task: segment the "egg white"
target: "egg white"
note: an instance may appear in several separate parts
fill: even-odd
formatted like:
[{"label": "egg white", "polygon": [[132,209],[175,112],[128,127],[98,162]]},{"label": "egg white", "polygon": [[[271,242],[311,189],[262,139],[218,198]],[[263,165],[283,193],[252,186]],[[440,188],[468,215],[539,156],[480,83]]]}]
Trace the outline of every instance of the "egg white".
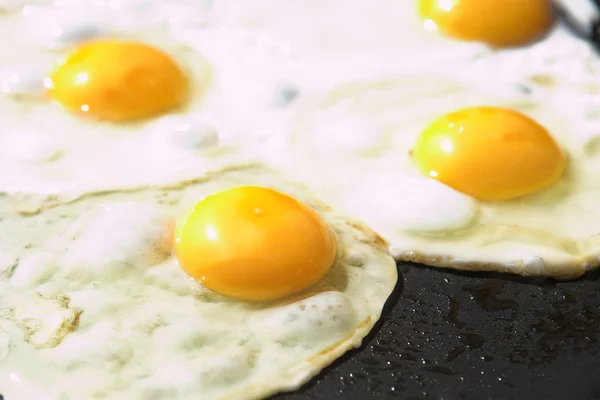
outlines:
[{"label": "egg white", "polygon": [[[333,211],[321,203],[303,186],[292,183],[271,170],[256,167],[218,174],[208,181],[181,183],[175,188],[155,187],[137,191],[92,195],[68,204],[59,205],[35,216],[25,217],[12,212],[10,201],[5,197],[0,198],[0,265],[0,386],[6,399],[76,399],[106,397],[117,400],[168,397],[180,400],[229,398],[236,399],[265,397],[279,391],[296,389],[347,350],[357,346],[379,318],[384,304],[396,283],[397,273],[394,261],[380,238],[369,229]],[[337,238],[336,260],[327,276],[314,287],[281,300],[267,303],[249,303],[226,298],[202,287],[185,274],[170,251],[172,223],[206,195],[239,185],[258,185],[274,188],[303,201],[322,215]]]}]

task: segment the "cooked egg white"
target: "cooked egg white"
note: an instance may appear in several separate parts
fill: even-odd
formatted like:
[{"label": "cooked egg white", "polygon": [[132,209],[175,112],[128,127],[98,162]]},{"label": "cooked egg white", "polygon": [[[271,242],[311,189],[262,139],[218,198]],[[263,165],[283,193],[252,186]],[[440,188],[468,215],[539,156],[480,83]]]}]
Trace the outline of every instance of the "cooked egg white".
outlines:
[{"label": "cooked egg white", "polygon": [[598,265],[600,249],[597,239],[599,214],[593,210],[598,187],[598,131],[593,119],[572,119],[572,104],[540,101],[531,93],[493,95],[457,79],[425,74],[411,74],[374,82],[344,85],[299,103],[284,151],[268,153],[286,155],[272,160],[306,182],[329,202],[359,216],[390,241],[392,252],[398,259],[416,261],[436,266],[478,270],[498,270],[527,275],[546,275],[561,278],[575,277]]},{"label": "cooked egg white", "polygon": [[[7,196],[0,203],[0,269],[0,386],[6,399],[74,400],[98,398],[125,399],[174,398],[178,399],[261,398],[279,391],[294,390],[350,348],[358,346],[379,317],[384,304],[396,282],[396,266],[383,241],[369,229],[346,218],[316,200],[308,190],[265,168],[249,168],[218,174],[208,181],[184,182],[172,188],[156,187],[127,192],[92,195],[27,218],[13,212]],[[244,240],[253,240],[253,245],[244,247]],[[220,260],[217,270],[210,260]],[[251,227],[258,234],[249,236]]]}]

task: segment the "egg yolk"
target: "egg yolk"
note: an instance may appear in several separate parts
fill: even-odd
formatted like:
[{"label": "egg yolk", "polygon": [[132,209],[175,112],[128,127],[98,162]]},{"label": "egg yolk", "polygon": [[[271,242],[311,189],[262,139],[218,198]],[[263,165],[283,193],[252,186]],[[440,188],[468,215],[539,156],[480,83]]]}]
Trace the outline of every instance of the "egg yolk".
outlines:
[{"label": "egg yolk", "polygon": [[494,47],[516,46],[528,43],[537,39],[544,35],[552,25],[553,17],[553,9],[550,0],[419,0],[418,5],[419,14],[426,22],[426,26],[430,24],[442,33],[461,40],[478,41],[484,42]]},{"label": "egg yolk", "polygon": [[171,58],[159,50],[142,43],[114,40],[105,40],[86,43],[74,51],[45,81],[50,96],[72,112],[89,116],[100,120],[116,122],[127,121],[151,117],[181,106],[187,96],[188,82],[184,73]]},{"label": "egg yolk", "polygon": [[258,301],[274,300],[306,289],[322,279],[332,266],[336,251],[335,240],[327,225],[319,215],[306,205],[282,193],[264,187],[244,186],[224,191],[207,197],[198,203],[176,227],[175,252],[184,271],[208,288],[227,296],[243,300]]},{"label": "egg yolk", "polygon": [[506,200],[528,195],[549,186],[558,180],[564,171],[566,160],[560,148],[545,128],[530,118],[514,110],[492,107],[472,107],[453,112],[442,117],[435,121],[422,132],[412,150],[412,157],[417,167],[425,174],[459,191],[481,200]]}]

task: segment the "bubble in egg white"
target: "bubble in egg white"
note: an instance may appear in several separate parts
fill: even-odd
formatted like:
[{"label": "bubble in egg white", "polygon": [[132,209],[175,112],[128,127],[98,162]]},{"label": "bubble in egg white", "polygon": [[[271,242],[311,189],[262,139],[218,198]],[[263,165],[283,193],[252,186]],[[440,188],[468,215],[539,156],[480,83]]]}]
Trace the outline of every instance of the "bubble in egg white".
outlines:
[{"label": "bubble in egg white", "polygon": [[296,100],[300,93],[300,90],[296,86],[292,85],[280,85],[276,90],[275,97],[273,103],[275,107],[281,108],[285,108],[291,105]]},{"label": "bubble in egg white", "polygon": [[365,257],[364,253],[357,249],[349,249],[348,252],[347,257],[347,261],[350,265],[357,266],[361,266],[363,265],[365,261]]},{"label": "bubble in egg white", "polygon": [[59,155],[60,151],[59,145],[45,135],[25,132],[19,133],[18,132],[5,136],[0,143],[0,151],[6,155],[16,160],[27,162],[40,163],[51,161]]},{"label": "bubble in egg white", "polygon": [[41,97],[44,91],[44,79],[48,70],[39,67],[34,67],[30,66],[18,66],[0,71],[0,90],[7,95],[22,95],[36,97]]},{"label": "bubble in egg white", "polygon": [[524,258],[524,264],[528,267],[526,268],[528,273],[534,275],[538,274],[542,274],[545,267],[545,264],[543,258],[538,256],[529,256]]},{"label": "bubble in egg white", "polygon": [[357,153],[367,152],[375,149],[383,143],[385,134],[383,130],[372,120],[365,117],[348,115],[332,115],[326,116],[316,122],[315,145],[321,150],[326,152],[339,150]]},{"label": "bubble in egg white", "polygon": [[476,201],[471,197],[458,192],[451,188],[433,179],[425,177],[402,177],[402,179],[396,179],[392,176],[381,176],[360,187],[360,195],[356,195],[347,200],[347,207],[355,213],[365,215],[366,223],[370,221],[364,210],[376,210],[378,215],[384,215],[389,225],[396,226],[400,230],[424,233],[445,232],[464,228],[472,222],[477,213]]},{"label": "bubble in egg white", "polygon": [[164,118],[158,122],[154,129],[155,134],[167,139],[172,143],[183,148],[194,150],[207,150],[215,148],[219,145],[219,135],[215,126],[199,117],[179,116],[170,116]]}]

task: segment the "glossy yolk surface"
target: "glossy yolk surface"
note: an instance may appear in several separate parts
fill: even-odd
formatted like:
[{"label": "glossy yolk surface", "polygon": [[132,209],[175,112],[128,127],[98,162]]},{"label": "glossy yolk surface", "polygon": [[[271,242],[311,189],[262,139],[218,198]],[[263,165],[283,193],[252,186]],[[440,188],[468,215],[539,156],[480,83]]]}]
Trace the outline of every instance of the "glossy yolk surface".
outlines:
[{"label": "glossy yolk surface", "polygon": [[556,182],[564,171],[566,163],[565,157],[557,144],[545,128],[530,118],[516,111],[492,107],[473,107],[450,113],[438,119],[422,132],[413,148],[412,155],[414,162],[423,173],[459,191],[481,200],[507,200],[534,193]]},{"label": "glossy yolk surface", "polygon": [[300,291],[318,282],[326,275],[333,263],[336,251],[335,240],[327,225],[317,213],[307,206],[288,196],[268,188],[245,186],[231,189],[206,197],[177,225],[175,249],[181,266],[187,274],[201,282],[204,286],[224,295],[244,300],[260,301],[277,299]]},{"label": "glossy yolk surface", "polygon": [[183,72],[171,58],[159,50],[142,43],[113,40],[104,40],[87,43],[77,49],[52,73],[47,81],[46,86],[52,98],[74,113],[84,114],[100,120],[111,121],[127,121],[150,117],[178,107],[185,101],[188,89],[188,82]]},{"label": "glossy yolk surface", "polygon": [[528,43],[541,37],[549,30],[553,21],[552,3],[548,0],[418,0],[418,10],[421,17],[437,28],[441,33],[458,39],[484,42],[494,47],[516,46]]}]

